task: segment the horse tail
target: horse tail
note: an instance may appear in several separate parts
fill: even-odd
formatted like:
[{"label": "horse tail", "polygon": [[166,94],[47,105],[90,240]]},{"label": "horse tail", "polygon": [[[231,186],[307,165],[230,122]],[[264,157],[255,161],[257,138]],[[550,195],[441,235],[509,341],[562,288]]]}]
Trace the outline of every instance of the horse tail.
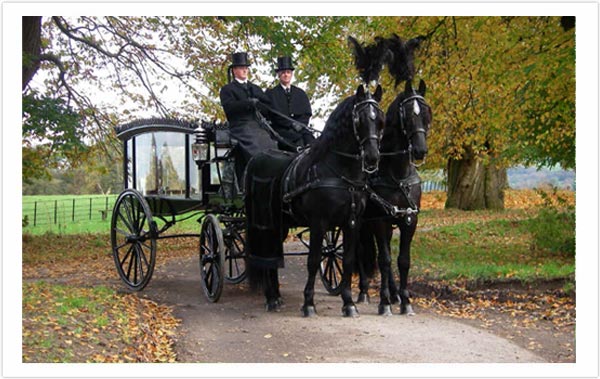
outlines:
[{"label": "horse tail", "polygon": [[247,277],[250,288],[254,291],[259,291],[268,288],[268,283],[274,272],[276,273],[277,269],[283,267],[283,257],[278,254],[270,257],[260,256],[255,253],[262,252],[277,252],[277,246],[274,246],[280,238],[275,231],[264,230],[260,230],[256,228],[247,228],[246,252],[247,254],[246,267]]},{"label": "horse tail", "polygon": [[374,234],[371,228],[366,225],[362,225],[359,232],[359,243],[356,262],[354,272],[359,273],[362,271],[368,278],[372,278],[377,271],[377,250],[376,250]]}]

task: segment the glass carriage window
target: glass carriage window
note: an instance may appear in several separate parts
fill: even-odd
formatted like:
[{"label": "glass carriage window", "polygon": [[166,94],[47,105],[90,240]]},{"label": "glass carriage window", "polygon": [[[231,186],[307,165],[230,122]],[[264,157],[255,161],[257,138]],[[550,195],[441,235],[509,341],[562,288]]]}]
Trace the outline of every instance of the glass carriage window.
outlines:
[{"label": "glass carriage window", "polygon": [[[133,140],[135,144],[135,174],[136,180],[135,187],[144,195],[165,195],[175,197],[185,197],[186,189],[186,148],[190,149],[185,140],[185,134],[169,132],[154,132],[136,136]],[[190,197],[198,193],[198,181],[194,163],[189,151],[190,161],[188,165],[190,169]],[[132,148],[130,146],[128,155],[132,156]]]}]

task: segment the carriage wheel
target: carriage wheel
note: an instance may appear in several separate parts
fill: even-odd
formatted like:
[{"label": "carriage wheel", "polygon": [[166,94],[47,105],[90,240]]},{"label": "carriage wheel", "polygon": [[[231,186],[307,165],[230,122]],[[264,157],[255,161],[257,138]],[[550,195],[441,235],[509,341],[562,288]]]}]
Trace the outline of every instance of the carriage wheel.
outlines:
[{"label": "carriage wheel", "polygon": [[152,218],[148,204],[140,193],[133,189],[127,189],[119,195],[115,204],[111,220],[111,240],[113,255],[117,270],[122,280],[131,290],[138,291],[143,289],[148,283],[154,271],[156,251],[156,225]]},{"label": "carriage wheel", "polygon": [[332,230],[326,232],[323,244],[323,247],[319,269],[319,274],[327,292],[332,295],[339,295],[342,289],[343,257],[343,236],[342,229],[337,227]]},{"label": "carriage wheel", "polygon": [[225,242],[225,247],[226,251],[225,256],[225,280],[230,283],[235,284],[242,282],[246,277],[246,266],[245,243],[245,233],[244,228],[240,229],[237,224],[233,223],[229,225],[228,236]]},{"label": "carriage wheel", "polygon": [[221,295],[223,285],[225,258],[225,253],[222,232],[217,218],[213,214],[208,214],[204,220],[201,229],[199,255],[199,260],[201,276],[201,283],[205,294],[209,301],[213,302],[217,302]]}]

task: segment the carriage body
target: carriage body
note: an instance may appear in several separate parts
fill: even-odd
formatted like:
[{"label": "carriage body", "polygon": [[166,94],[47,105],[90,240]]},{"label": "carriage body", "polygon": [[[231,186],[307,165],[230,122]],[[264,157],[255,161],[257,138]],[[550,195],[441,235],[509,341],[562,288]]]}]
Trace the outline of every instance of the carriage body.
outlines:
[{"label": "carriage body", "polygon": [[123,141],[123,182],[125,189],[134,189],[140,192],[147,202],[153,215],[166,217],[184,214],[196,210],[205,210],[221,206],[242,206],[237,184],[232,171],[233,161],[232,152],[235,144],[231,141],[226,123],[208,122],[203,121],[200,125],[174,120],[151,120],[125,125],[117,130],[117,137]]},{"label": "carriage body", "polygon": [[[139,291],[147,285],[152,275],[156,259],[157,240],[178,237],[194,237],[200,240],[199,254],[202,285],[206,296],[212,301],[218,301],[224,280],[235,283],[239,282],[245,278],[243,231],[244,227],[243,200],[235,176],[233,153],[236,141],[231,141],[226,123],[204,121],[199,124],[167,119],[153,119],[138,121],[116,128],[117,136],[123,143],[123,183],[124,187],[115,204],[111,221],[111,238],[114,260],[121,279],[131,290]],[[199,224],[200,233],[167,233],[176,223],[196,217]]]}]

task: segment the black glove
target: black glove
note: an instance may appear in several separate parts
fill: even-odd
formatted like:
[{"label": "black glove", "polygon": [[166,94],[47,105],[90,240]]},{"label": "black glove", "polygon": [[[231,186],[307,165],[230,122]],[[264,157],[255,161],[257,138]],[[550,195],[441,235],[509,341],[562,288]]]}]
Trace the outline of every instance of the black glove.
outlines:
[{"label": "black glove", "polygon": [[258,101],[255,106],[257,110],[262,111],[264,112],[268,110],[266,105],[263,103],[259,101]]}]

